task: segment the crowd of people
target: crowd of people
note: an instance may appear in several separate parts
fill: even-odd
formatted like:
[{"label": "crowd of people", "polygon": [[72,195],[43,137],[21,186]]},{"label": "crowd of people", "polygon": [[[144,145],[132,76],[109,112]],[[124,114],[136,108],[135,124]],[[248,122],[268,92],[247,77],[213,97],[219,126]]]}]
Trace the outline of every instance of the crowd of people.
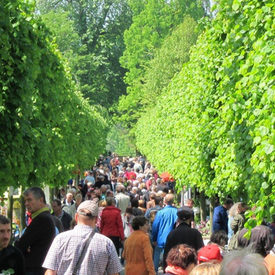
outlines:
[{"label": "crowd of people", "polygon": [[233,203],[232,199],[228,199],[214,209],[212,234],[209,242],[205,244],[201,234],[197,229],[194,221],[193,200],[188,200],[185,205],[179,205],[176,198],[173,179],[169,177],[160,177],[156,169],[142,157],[119,159],[115,154],[105,157],[101,156],[95,166],[85,172],[85,177],[77,183],[69,179],[68,186],[61,188],[55,198],[47,205],[43,190],[38,187],[31,187],[24,192],[25,205],[27,210],[26,221],[26,228],[14,245],[9,244],[11,236],[10,222],[5,216],[0,216],[0,271],[11,269],[14,274],[41,275],[102,274],[119,274],[124,269],[125,275],[139,275],[164,273],[168,275],[189,274],[193,275],[206,274],[263,274],[275,275],[274,222],[268,226],[263,224],[252,229],[250,239],[246,236],[247,230],[244,226],[247,207],[243,202]]}]

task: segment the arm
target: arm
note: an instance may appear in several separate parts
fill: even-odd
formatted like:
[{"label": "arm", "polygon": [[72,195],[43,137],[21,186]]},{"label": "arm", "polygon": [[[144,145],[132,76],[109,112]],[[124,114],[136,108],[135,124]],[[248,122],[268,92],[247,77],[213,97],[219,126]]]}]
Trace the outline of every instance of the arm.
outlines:
[{"label": "arm", "polygon": [[27,227],[24,233],[18,241],[16,241],[15,246],[21,250],[24,255],[25,255],[32,246],[33,244],[38,242],[41,240],[41,236],[50,234],[54,229],[54,223],[52,220],[52,224],[50,224],[48,218],[42,217],[44,218],[41,218],[37,217],[37,218],[33,220],[31,224]]},{"label": "arm", "polygon": [[196,248],[197,252],[200,248],[204,247],[204,244],[202,236],[200,232],[198,231],[197,230],[197,234],[196,241],[197,242],[196,245],[197,246]]},{"label": "arm", "polygon": [[144,245],[143,246],[143,251],[145,262],[146,268],[148,272],[149,275],[155,275],[154,265],[153,262],[152,253],[152,249],[149,238],[150,237],[146,236],[145,237],[143,240]]},{"label": "arm", "polygon": [[57,272],[53,270],[47,269],[47,270],[44,275],[57,275]]},{"label": "arm", "polygon": [[104,227],[104,208],[100,214],[100,221],[99,228],[101,235]]},{"label": "arm", "polygon": [[172,248],[173,244],[171,247],[171,242],[170,238],[171,234],[169,234],[166,241],[165,247],[164,248],[163,259],[162,266],[164,271],[167,265],[166,262],[167,255],[169,251]]},{"label": "arm", "polygon": [[152,226],[152,241],[155,242],[157,241],[157,237],[159,229],[159,225],[161,217],[161,213],[159,210],[156,215],[155,219]]},{"label": "arm", "polygon": [[117,222],[119,232],[120,236],[120,238],[123,242],[124,238],[124,231],[123,227],[122,218],[120,213],[118,213]]},{"label": "arm", "polygon": [[233,220],[231,222],[230,226],[234,233],[235,234],[237,232],[238,228],[239,221],[238,216],[237,214],[236,216],[234,216]]}]

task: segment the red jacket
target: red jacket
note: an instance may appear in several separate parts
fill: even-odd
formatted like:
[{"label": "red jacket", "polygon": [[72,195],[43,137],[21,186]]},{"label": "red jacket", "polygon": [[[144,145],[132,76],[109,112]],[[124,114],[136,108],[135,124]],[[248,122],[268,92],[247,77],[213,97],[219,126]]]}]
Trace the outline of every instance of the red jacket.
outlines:
[{"label": "red jacket", "polygon": [[103,209],[101,216],[100,230],[102,234],[108,237],[112,236],[113,237],[120,237],[121,240],[124,240],[124,233],[122,220],[121,215],[121,210],[118,208],[114,206],[108,206]]}]

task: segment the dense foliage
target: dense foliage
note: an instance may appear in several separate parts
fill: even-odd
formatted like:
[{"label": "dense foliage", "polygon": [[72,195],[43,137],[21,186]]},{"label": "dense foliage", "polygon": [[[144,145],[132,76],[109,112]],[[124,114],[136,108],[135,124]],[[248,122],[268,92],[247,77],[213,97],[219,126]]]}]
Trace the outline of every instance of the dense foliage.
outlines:
[{"label": "dense foliage", "polygon": [[[150,1],[142,1],[143,5],[137,1],[130,1],[130,6],[133,11],[133,22],[129,29],[125,31],[124,38],[126,48],[120,60],[123,67],[128,70],[125,77],[125,81],[127,85],[127,94],[120,97],[118,108],[118,120],[126,127],[133,128],[140,115],[147,103],[148,97],[150,102],[156,100],[159,89],[169,81],[175,72],[179,71],[185,58],[185,62],[189,52],[189,47],[196,41],[195,25],[194,21],[202,17],[205,12],[203,8],[202,2],[206,3],[209,1],[185,0],[175,0],[171,1],[159,0],[154,0]],[[185,22],[181,27],[177,28],[182,23],[187,15],[191,16],[194,20],[190,19]],[[155,78],[157,72],[161,67],[161,63],[163,66],[157,78]],[[171,66],[172,60],[176,63]],[[161,50],[162,44],[165,44]]]},{"label": "dense foliage", "polygon": [[[257,0],[235,1],[220,0],[218,7],[218,12],[216,18],[207,24],[206,29],[199,37],[196,45],[192,50],[190,60],[172,81],[167,92],[163,93],[155,108],[151,108],[138,122],[136,134],[138,148],[144,154],[161,170],[167,170],[185,185],[196,186],[210,197],[218,194],[221,198],[230,195],[237,200],[242,199],[257,205],[255,212],[260,223],[264,216],[268,217],[275,212],[274,202],[275,198],[275,129],[274,58],[275,54],[274,43],[274,2],[270,0]],[[252,219],[247,224],[252,225],[257,222]]]},{"label": "dense foliage", "polygon": [[91,107],[82,97],[80,93],[75,91],[75,87],[64,64],[61,60],[60,55],[52,42],[48,31],[40,20],[34,17],[34,7],[18,0],[6,0],[1,4],[0,17],[0,56],[1,60],[0,75],[0,126],[1,130],[0,137],[1,150],[0,155],[0,168],[1,194],[9,185],[16,187],[35,184],[62,184],[72,173],[74,169],[88,167],[104,149],[106,134],[106,123],[98,111]]},{"label": "dense foliage", "polygon": [[106,150],[110,152],[114,152],[118,154],[120,156],[136,156],[136,148],[135,143],[133,139],[129,134],[128,130],[124,128],[120,125],[119,124],[117,125],[113,125],[110,129],[107,136],[107,141]]},{"label": "dense foliage", "polygon": [[123,32],[131,25],[131,11],[126,0],[77,0],[73,1],[37,0],[37,12],[41,14],[42,18],[45,23],[55,35],[60,50],[69,61],[72,74],[85,98],[88,98],[90,103],[94,105],[100,105],[109,108],[113,103],[117,101],[119,96],[125,93],[126,86],[123,80],[125,69],[121,67],[119,60],[124,50]]}]

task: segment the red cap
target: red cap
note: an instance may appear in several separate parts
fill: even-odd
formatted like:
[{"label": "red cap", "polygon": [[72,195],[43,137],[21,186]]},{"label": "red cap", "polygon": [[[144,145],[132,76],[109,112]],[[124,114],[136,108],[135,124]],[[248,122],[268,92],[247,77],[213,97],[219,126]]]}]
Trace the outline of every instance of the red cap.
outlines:
[{"label": "red cap", "polygon": [[198,251],[198,260],[201,262],[208,262],[213,260],[222,261],[222,257],[220,249],[217,244],[210,244],[202,248]]}]

